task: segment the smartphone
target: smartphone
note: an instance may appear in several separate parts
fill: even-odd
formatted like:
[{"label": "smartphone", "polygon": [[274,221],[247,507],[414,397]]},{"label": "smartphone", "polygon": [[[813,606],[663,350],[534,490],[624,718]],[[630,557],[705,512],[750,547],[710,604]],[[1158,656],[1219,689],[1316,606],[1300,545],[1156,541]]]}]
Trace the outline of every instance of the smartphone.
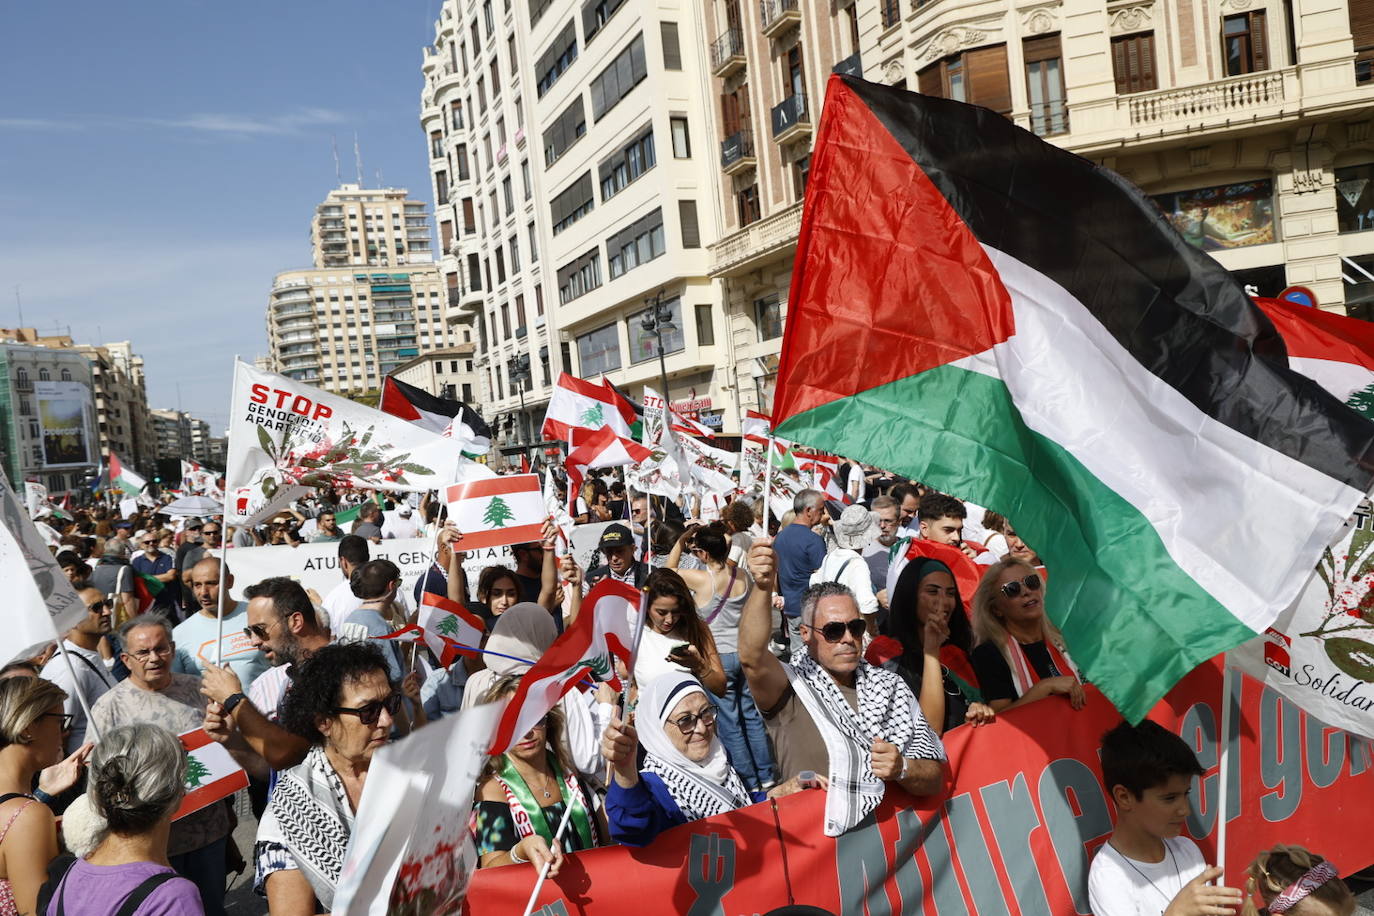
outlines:
[{"label": "smartphone", "polygon": [[673,647],[669,652],[669,657],[677,661],[684,661],[688,656],[688,643],[682,643]]}]

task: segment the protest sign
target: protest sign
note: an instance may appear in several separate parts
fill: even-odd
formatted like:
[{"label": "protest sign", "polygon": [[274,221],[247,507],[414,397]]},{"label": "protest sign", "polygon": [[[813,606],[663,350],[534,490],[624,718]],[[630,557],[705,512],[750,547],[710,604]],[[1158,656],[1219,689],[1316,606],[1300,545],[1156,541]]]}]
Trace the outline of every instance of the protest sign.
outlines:
[{"label": "protest sign", "polygon": [[172,821],[177,820],[219,801],[248,786],[248,775],[234,760],[225,747],[216,742],[202,729],[194,729],[178,736],[187,752],[187,766],[185,780],[186,793]]},{"label": "protest sign", "polygon": [[491,548],[541,540],[543,523],[546,516],[539,475],[523,474],[449,485],[444,492],[450,519],[465,536],[460,546],[465,550]]},{"label": "protest sign", "polygon": [[629,528],[629,522],[622,520],[579,525],[573,528],[571,541],[574,560],[584,572],[605,561],[597,559],[598,544],[603,533],[609,526],[618,524]]},{"label": "protest sign", "polygon": [[[822,836],[824,792],[806,792],[674,828],[643,849],[603,848],[574,854],[536,900],[546,914],[597,916],[636,911],[651,899],[666,913],[761,913],[794,899],[836,913],[890,916],[897,914],[1086,914],[1088,863],[1112,830],[1113,807],[1102,786],[1097,754],[1100,735],[1121,720],[1117,711],[1091,687],[1088,705],[1078,712],[1059,699],[1045,700],[1008,712],[986,727],[953,729],[945,735],[953,782],[941,799],[914,799],[894,787],[872,818],[835,840]],[[1235,886],[1253,855],[1277,842],[1308,842],[1348,874],[1374,862],[1374,844],[1350,826],[1363,816],[1374,781],[1370,741],[1328,728],[1252,679],[1236,678],[1242,713],[1230,738],[1236,773],[1229,792],[1227,878]],[[1216,659],[1187,676],[1152,712],[1152,719],[1180,734],[1197,752],[1205,774],[1194,783],[1188,830],[1213,862],[1219,803],[1220,662]],[[511,868],[480,871],[472,882],[466,913],[516,912],[530,894],[530,871]]]},{"label": "protest sign", "polygon": [[[226,554],[226,561],[235,580],[229,594],[237,601],[243,599],[243,588],[270,576],[288,576],[324,597],[342,578],[338,565],[338,542],[301,544],[296,547],[282,545],[230,549]],[[434,542],[428,538],[386,539],[379,544],[369,544],[369,558],[390,560],[400,568],[402,577],[401,595],[411,596],[416,582],[424,573],[433,558]],[[515,566],[510,547],[467,550],[463,566],[467,576],[469,591],[474,596],[478,577],[485,567],[493,565]]]}]

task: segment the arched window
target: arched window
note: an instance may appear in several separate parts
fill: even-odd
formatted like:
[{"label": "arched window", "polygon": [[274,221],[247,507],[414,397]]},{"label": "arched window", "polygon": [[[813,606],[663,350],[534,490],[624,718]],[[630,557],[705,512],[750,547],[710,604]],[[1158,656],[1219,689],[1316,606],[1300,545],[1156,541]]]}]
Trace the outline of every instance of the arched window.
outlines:
[{"label": "arched window", "polygon": [[60,377],[61,381],[66,381],[68,382],[72,380],[71,370],[65,368],[60,371]]},{"label": "arched window", "polygon": [[27,368],[19,367],[16,371],[16,382],[20,385],[26,385],[29,381]]},{"label": "arched window", "polygon": [[39,369],[39,380],[44,381],[50,381],[50,371],[45,367]]}]

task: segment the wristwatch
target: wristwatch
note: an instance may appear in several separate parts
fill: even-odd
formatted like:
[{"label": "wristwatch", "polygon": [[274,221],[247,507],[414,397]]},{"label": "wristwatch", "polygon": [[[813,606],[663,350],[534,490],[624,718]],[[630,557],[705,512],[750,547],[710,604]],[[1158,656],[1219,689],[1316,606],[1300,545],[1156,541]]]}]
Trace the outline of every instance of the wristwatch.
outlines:
[{"label": "wristwatch", "polygon": [[238,692],[231,695],[224,700],[222,704],[223,710],[226,717],[230,716],[239,703],[246,699],[245,693]]}]

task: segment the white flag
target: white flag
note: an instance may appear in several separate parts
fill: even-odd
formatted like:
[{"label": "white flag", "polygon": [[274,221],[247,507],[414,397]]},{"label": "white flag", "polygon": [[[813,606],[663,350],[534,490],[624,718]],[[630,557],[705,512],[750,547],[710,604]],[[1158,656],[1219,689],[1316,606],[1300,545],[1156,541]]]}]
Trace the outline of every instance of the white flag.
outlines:
[{"label": "white flag", "polygon": [[733,492],[736,483],[732,475],[739,469],[740,455],[711,446],[689,435],[678,435],[677,440],[684,456],[688,459],[691,478],[706,489],[708,493],[725,494]]},{"label": "white flag", "polygon": [[665,418],[664,402],[653,389],[646,387],[644,391],[644,407],[643,428],[641,441],[652,453],[650,458],[632,467],[626,474],[632,488],[640,492],[653,494],[675,499],[681,494],[684,484],[686,460],[677,444],[677,438]]},{"label": "white flag", "polygon": [[6,662],[31,656],[47,643],[56,641],[85,617],[86,608],[28,516],[26,509],[0,469],[0,511],[4,524],[0,526],[0,575],[6,583],[8,611],[6,615],[4,651],[0,653],[0,661]]},{"label": "white flag", "polygon": [[228,524],[247,525],[273,514],[315,486],[412,492],[438,489],[456,478],[459,457],[450,442],[407,421],[279,375],[237,363],[230,426],[226,485],[230,495]]}]

